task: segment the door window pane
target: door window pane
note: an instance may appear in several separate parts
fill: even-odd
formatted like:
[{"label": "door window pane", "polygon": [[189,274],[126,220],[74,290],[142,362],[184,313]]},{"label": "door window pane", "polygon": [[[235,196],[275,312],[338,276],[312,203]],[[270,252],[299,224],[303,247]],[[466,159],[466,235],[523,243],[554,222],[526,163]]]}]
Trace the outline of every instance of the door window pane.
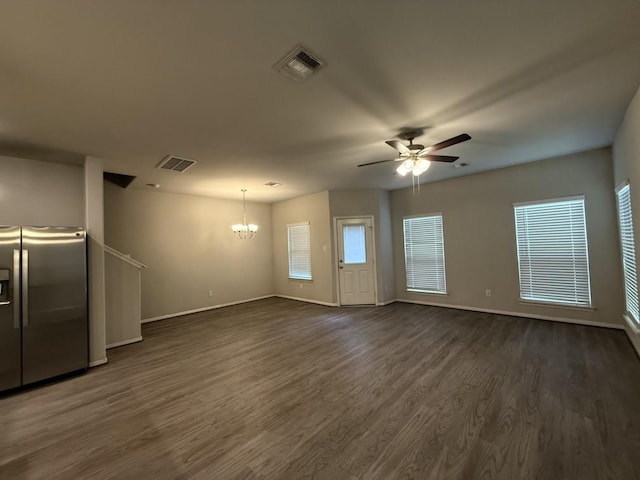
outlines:
[{"label": "door window pane", "polygon": [[344,264],[355,264],[366,263],[366,250],[365,229],[365,225],[343,225]]}]

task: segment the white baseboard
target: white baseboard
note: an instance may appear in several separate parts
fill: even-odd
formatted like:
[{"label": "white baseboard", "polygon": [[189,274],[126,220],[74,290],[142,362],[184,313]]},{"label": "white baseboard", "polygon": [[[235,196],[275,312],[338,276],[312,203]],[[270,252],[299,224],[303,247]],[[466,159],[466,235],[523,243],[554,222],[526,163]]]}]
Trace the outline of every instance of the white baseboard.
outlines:
[{"label": "white baseboard", "polygon": [[221,304],[185,311],[154,317],[147,318],[141,320],[141,323],[148,323],[152,322],[186,315],[196,313],[212,310],[234,305],[260,300],[273,297],[276,295],[271,294],[263,296],[247,299]]},{"label": "white baseboard", "polygon": [[627,335],[638,356],[640,357],[640,335],[636,335],[632,334],[629,330],[626,330]]},{"label": "white baseboard", "polygon": [[139,336],[139,337],[113,343],[106,346],[106,349],[109,349],[114,348],[139,342],[143,340],[142,336]]},{"label": "white baseboard", "polygon": [[336,303],[327,302],[315,300],[304,298],[295,297],[291,296],[276,294],[275,297],[304,302],[317,304],[325,306],[335,307],[339,305]]},{"label": "white baseboard", "polygon": [[397,301],[399,301],[395,299],[390,300],[385,302],[380,302],[376,303],[376,306],[385,306],[393,303]]},{"label": "white baseboard", "polygon": [[622,316],[627,326],[625,330],[629,339],[639,357],[640,355],[640,330],[630,318],[626,314]]},{"label": "white baseboard", "polygon": [[397,299],[398,302],[417,304],[464,310],[503,315],[551,321],[575,324],[587,326],[592,326],[615,329],[624,329],[623,325],[618,325],[609,323],[559,317],[518,312],[514,312],[498,310],[447,304],[443,304],[439,303],[401,299]]},{"label": "white baseboard", "polygon": [[639,335],[640,333],[640,328],[634,323],[628,315],[624,314],[623,317],[624,320],[628,325],[631,330],[635,335]]},{"label": "white baseboard", "polygon": [[105,358],[93,361],[89,363],[89,368],[94,367],[102,365],[107,363],[108,361],[106,357]]}]

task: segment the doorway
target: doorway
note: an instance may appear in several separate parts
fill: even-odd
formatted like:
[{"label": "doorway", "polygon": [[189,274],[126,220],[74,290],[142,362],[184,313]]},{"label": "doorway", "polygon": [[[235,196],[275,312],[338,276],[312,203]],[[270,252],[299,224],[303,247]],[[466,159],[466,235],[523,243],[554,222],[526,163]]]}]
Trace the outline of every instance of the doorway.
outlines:
[{"label": "doorway", "polygon": [[375,263],[373,243],[373,219],[368,217],[360,218],[346,218],[336,219],[336,225],[338,256],[338,267],[339,299],[340,305],[375,305],[376,300],[375,277]]}]

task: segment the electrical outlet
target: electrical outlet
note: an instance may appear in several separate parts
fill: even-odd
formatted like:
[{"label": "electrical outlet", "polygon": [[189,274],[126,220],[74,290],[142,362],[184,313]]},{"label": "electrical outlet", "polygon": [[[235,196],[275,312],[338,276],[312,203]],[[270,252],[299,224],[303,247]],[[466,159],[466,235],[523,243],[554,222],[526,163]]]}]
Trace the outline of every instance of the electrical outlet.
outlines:
[{"label": "electrical outlet", "polygon": [[211,297],[213,297],[214,293],[213,295],[213,291],[211,288],[208,292],[208,296]]},{"label": "electrical outlet", "polygon": [[491,297],[492,292],[491,289],[486,289],[485,292],[485,296],[487,297]]},{"label": "electrical outlet", "polygon": [[303,283],[299,283],[299,288],[302,289],[303,289]]}]

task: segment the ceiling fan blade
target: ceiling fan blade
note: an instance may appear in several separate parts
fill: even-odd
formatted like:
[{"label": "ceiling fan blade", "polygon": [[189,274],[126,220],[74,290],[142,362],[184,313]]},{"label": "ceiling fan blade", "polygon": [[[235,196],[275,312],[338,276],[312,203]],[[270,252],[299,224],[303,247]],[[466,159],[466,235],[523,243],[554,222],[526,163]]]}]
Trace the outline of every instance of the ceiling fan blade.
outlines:
[{"label": "ceiling fan blade", "polygon": [[398,140],[388,140],[384,142],[388,144],[388,145],[402,153],[406,154],[411,153],[411,150],[401,142]]},{"label": "ceiling fan blade", "polygon": [[418,153],[418,155],[422,155],[422,152],[427,151],[424,153],[433,152],[445,148],[467,141],[471,139],[471,138],[468,134],[464,133],[464,134],[459,135],[430,146]]},{"label": "ceiling fan blade", "polygon": [[397,161],[400,159],[392,159],[390,160],[384,160],[371,162],[357,165],[357,167],[360,167],[372,165],[376,164],[390,162]]},{"label": "ceiling fan blade", "polygon": [[453,162],[460,158],[460,157],[456,156],[436,155],[426,155],[421,158],[424,158],[430,161],[439,162]]}]

